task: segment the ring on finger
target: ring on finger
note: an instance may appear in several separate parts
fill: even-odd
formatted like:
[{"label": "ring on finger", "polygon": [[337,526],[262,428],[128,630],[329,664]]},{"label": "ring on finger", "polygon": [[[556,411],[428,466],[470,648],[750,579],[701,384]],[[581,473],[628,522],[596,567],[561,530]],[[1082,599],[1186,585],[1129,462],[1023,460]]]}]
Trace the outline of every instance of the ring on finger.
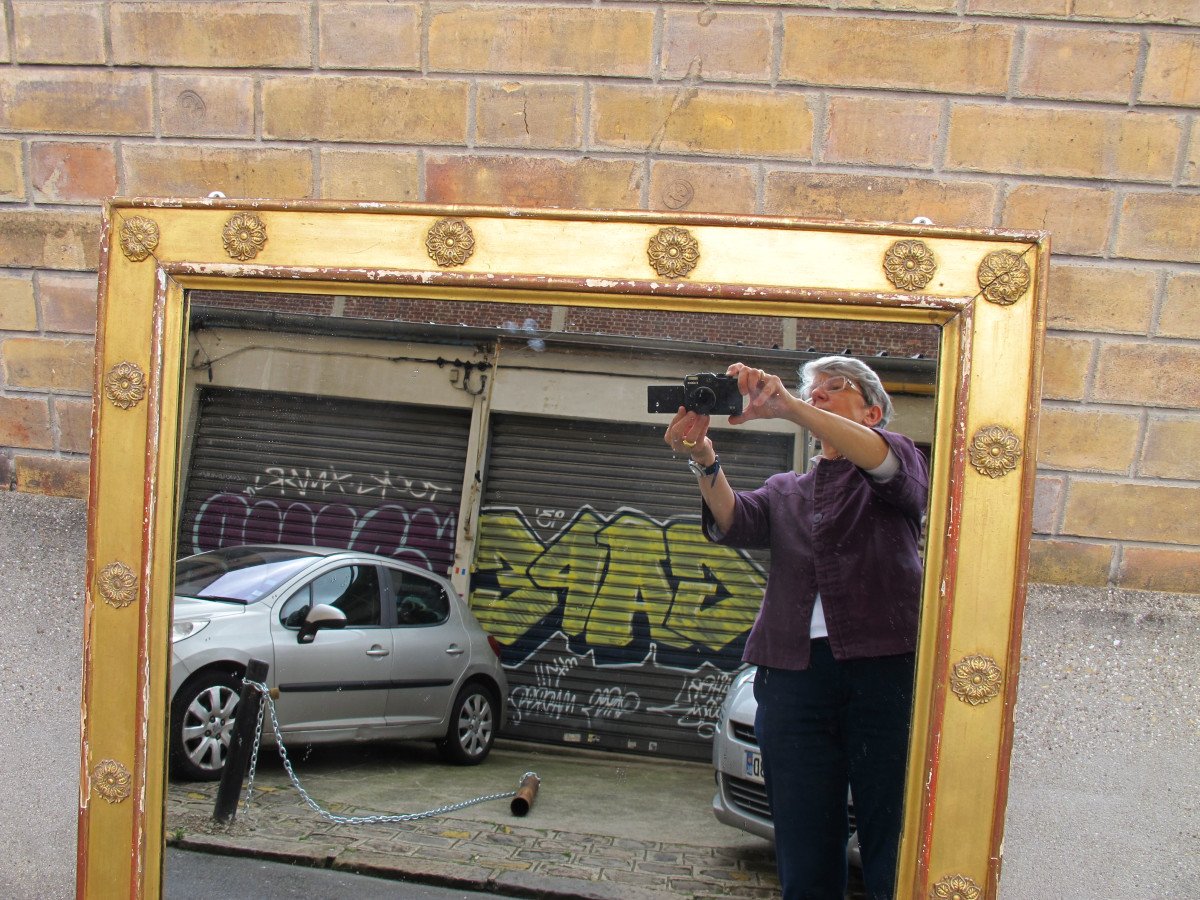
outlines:
[{"label": "ring on finger", "polygon": [[697,442],[693,440],[683,439],[682,442],[683,446],[690,449],[695,447]]}]

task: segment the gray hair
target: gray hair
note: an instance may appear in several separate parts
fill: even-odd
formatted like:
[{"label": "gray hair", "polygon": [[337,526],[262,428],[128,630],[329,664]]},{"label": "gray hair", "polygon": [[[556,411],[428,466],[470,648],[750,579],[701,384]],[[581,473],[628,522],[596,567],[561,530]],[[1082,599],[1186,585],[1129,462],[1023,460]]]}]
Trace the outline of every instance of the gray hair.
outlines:
[{"label": "gray hair", "polygon": [[811,388],[818,372],[828,376],[840,375],[849,379],[860,388],[865,401],[869,406],[874,405],[879,407],[883,413],[879,425],[886,426],[893,416],[894,408],[891,400],[875,372],[864,363],[854,358],[843,356],[827,356],[806,362],[800,369],[801,389]]}]

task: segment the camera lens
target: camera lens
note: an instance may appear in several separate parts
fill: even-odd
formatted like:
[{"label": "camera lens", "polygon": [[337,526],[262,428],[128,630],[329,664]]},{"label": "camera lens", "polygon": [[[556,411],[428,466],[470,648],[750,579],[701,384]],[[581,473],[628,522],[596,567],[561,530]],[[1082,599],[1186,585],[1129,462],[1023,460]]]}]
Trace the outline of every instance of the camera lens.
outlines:
[{"label": "camera lens", "polygon": [[715,391],[711,388],[705,386],[701,386],[694,389],[690,396],[691,404],[690,408],[694,411],[700,414],[705,415],[709,414],[716,407],[717,397]]}]

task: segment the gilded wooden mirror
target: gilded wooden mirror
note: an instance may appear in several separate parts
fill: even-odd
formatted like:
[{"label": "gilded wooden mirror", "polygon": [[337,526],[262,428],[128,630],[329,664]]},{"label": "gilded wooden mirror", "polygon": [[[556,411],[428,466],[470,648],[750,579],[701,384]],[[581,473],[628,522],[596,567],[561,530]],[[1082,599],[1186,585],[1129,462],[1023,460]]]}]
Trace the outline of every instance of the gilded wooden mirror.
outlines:
[{"label": "gilded wooden mirror", "polygon": [[[117,200],[106,207],[97,347],[88,551],[78,868],[79,896],[159,896],[162,885],[171,583],[181,523],[196,519],[185,495],[203,384],[275,388],[263,360],[305,359],[304,395],[339,396],[338,382],[356,365],[359,380],[380,381],[369,367],[386,363],[397,390],[375,399],[469,408],[487,402],[506,415],[572,417],[581,396],[570,387],[608,378],[612,390],[581,419],[649,425],[642,386],[695,362],[747,354],[791,367],[804,353],[805,323],[824,320],[931,328],[936,366],[928,366],[929,418],[932,476],[917,677],[898,894],[922,898],[972,884],[994,897],[999,875],[1030,521],[1048,247],[1045,234],[913,225],[864,225],[765,218],[211,199],[207,201]],[[436,563],[481,609],[488,599],[471,522],[481,498],[457,498],[456,539]],[[288,344],[297,328],[335,340],[399,347],[353,364],[345,351],[316,364],[309,344]],[[571,511],[548,505],[544,523],[521,521],[531,541],[566,523]],[[518,639],[520,630],[499,606],[486,611],[489,627]],[[700,322],[722,322],[729,335],[686,341],[687,329]],[[354,304],[376,305],[369,334],[354,334]],[[885,382],[903,382],[914,367],[879,359]],[[282,302],[292,312],[266,343],[245,329],[270,330]],[[671,365],[645,361],[648,328]],[[316,298],[335,304],[316,318],[308,314]],[[463,443],[480,455],[488,437],[476,435]],[[437,348],[458,343],[465,358],[452,359]],[[668,322],[687,324],[674,347]],[[751,339],[758,321],[772,326]],[[802,447],[781,451],[799,461]]]}]

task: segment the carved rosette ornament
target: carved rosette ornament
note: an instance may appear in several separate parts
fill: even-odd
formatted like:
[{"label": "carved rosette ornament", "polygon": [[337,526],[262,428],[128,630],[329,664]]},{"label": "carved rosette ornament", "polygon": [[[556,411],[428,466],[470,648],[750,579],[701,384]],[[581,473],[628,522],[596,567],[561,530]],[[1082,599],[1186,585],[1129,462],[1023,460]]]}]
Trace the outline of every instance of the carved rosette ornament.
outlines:
[{"label": "carved rosette ornament", "polygon": [[465,264],[473,253],[475,242],[472,230],[464,220],[455,218],[445,218],[434,223],[427,234],[425,242],[428,254],[440,267],[453,267]]},{"label": "carved rosette ornament", "polygon": [[910,291],[922,289],[931,281],[936,270],[936,263],[933,253],[924,242],[917,240],[903,240],[893,243],[885,253],[883,265],[885,274],[891,284],[899,290]]},{"label": "carved rosette ornament", "polygon": [[700,256],[698,241],[685,229],[677,227],[667,227],[660,230],[650,239],[647,252],[650,264],[661,278],[683,278],[695,268]]},{"label": "carved rosette ornament", "polygon": [[979,900],[982,896],[982,889],[975,881],[964,875],[955,874],[946,876],[931,887],[929,897],[933,900]]},{"label": "carved rosette ornament", "polygon": [[91,780],[96,792],[109,803],[118,803],[128,798],[131,793],[131,775],[128,769],[119,762],[111,759],[104,759],[99,762],[92,771]]},{"label": "carved rosette ornament", "polygon": [[226,223],[223,230],[223,241],[226,252],[232,258],[245,261],[255,258],[265,245],[267,238],[265,223],[257,215],[250,213],[239,213],[232,216]]},{"label": "carved rosette ornament", "polygon": [[136,596],[138,584],[137,576],[129,567],[120,562],[113,562],[103,568],[97,578],[98,590],[101,596],[107,603],[115,608],[123,608],[132,603]]},{"label": "carved rosette ornament", "polygon": [[158,224],[149,218],[135,216],[124,221],[121,226],[119,240],[122,251],[130,261],[137,262],[145,259],[156,249],[160,235]]},{"label": "carved rosette ornament", "polygon": [[1003,677],[1003,672],[992,658],[981,655],[967,656],[955,664],[952,670],[950,682],[952,691],[964,702],[972,706],[979,706],[997,697],[1000,693]]},{"label": "carved rosette ornament", "polygon": [[1031,276],[1029,266],[1021,256],[1009,250],[999,250],[987,254],[979,265],[977,272],[978,283],[986,300],[1001,305],[1010,305],[1022,296],[1030,286]]},{"label": "carved rosette ornament", "polygon": [[109,370],[104,379],[104,391],[107,398],[115,405],[123,409],[129,409],[135,406],[146,396],[146,378],[141,368],[134,363],[126,361],[118,364]]},{"label": "carved rosette ornament", "polygon": [[1002,477],[1015,470],[1022,455],[1021,440],[1010,430],[1000,425],[991,425],[983,428],[976,432],[968,448],[971,464],[979,473],[994,479]]}]

